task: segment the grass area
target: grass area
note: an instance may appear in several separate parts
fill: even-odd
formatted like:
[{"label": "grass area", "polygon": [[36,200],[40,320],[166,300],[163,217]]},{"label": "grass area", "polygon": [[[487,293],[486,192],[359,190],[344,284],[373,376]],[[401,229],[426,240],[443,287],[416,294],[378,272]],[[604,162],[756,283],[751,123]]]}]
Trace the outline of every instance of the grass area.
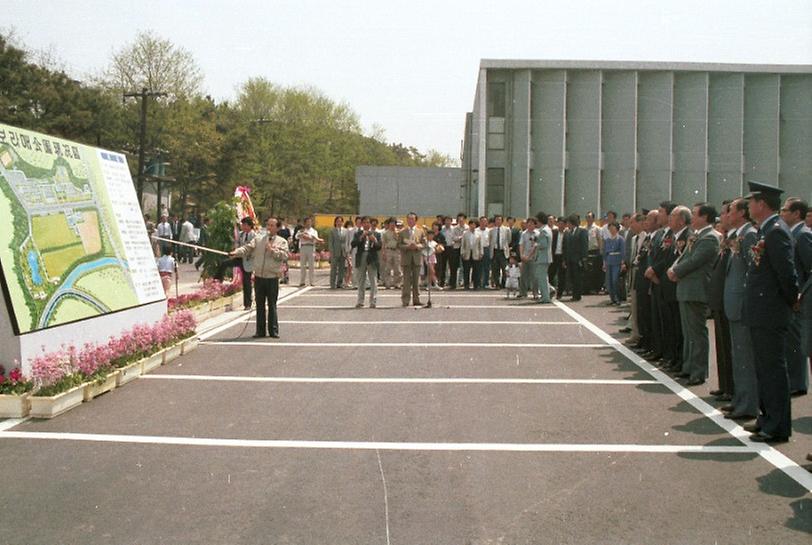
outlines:
[{"label": "grass area", "polygon": [[80,243],[69,247],[41,254],[44,261],[47,275],[51,278],[60,277],[78,261],[82,259],[85,255],[83,247]]},{"label": "grass area", "polygon": [[109,266],[94,271],[81,277],[74,285],[74,287],[94,297],[114,311],[135,306],[139,304],[136,293],[128,281],[123,270],[117,266]]},{"label": "grass area", "polygon": [[65,215],[60,213],[44,216],[34,216],[32,219],[32,231],[33,237],[37,246],[41,252],[45,252],[50,248],[56,248],[68,246],[73,244],[80,243],[81,239],[74,233],[68,225]]},{"label": "grass area", "polygon": [[51,326],[69,322],[93,316],[98,315],[98,311],[94,307],[90,306],[82,301],[71,297],[65,297],[61,299],[52,315],[48,325]]}]

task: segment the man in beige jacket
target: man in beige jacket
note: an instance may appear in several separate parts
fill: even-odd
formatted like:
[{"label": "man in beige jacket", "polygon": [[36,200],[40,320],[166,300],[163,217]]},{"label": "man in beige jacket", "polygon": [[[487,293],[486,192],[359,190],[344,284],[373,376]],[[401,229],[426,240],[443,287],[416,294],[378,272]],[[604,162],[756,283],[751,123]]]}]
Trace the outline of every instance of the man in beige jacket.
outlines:
[{"label": "man in beige jacket", "polygon": [[[252,258],[254,266],[254,284],[257,309],[255,338],[266,337],[266,322],[270,337],[279,339],[279,331],[277,313],[277,302],[282,263],[288,258],[289,250],[287,240],[277,235],[278,223],[277,218],[268,218],[267,223],[267,232],[230,253],[231,257],[239,257],[248,256]],[[267,323],[266,320],[266,302],[267,304]]]},{"label": "man in beige jacket", "polygon": [[414,212],[410,212],[407,216],[407,226],[398,235],[398,246],[401,252],[401,263],[403,275],[402,280],[402,303],[404,307],[409,305],[410,293],[413,305],[420,306],[419,293],[419,277],[422,258],[422,251],[425,245],[425,233],[421,227],[416,226],[417,216]]}]

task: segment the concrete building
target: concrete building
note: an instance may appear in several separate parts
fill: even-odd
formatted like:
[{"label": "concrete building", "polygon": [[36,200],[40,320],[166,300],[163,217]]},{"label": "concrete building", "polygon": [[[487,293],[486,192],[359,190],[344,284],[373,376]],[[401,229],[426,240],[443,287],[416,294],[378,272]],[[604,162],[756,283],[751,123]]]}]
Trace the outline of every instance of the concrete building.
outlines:
[{"label": "concrete building", "polygon": [[472,112],[467,115],[463,151],[464,197],[469,214],[496,213],[523,216],[542,210],[556,214],[593,211],[600,215],[611,209],[620,212],[652,206],[667,198],[690,204],[705,200],[718,204],[725,198],[742,194],[747,180],[758,180],[785,188],[788,194],[812,198],[812,65],[751,65],[642,62],[506,60],[482,60]]},{"label": "concrete building", "polygon": [[359,211],[360,215],[381,216],[403,216],[412,210],[421,216],[433,216],[439,214],[455,214],[462,210],[463,204],[464,177],[461,168],[429,167],[385,167],[364,166],[356,168],[356,181],[359,192]]}]

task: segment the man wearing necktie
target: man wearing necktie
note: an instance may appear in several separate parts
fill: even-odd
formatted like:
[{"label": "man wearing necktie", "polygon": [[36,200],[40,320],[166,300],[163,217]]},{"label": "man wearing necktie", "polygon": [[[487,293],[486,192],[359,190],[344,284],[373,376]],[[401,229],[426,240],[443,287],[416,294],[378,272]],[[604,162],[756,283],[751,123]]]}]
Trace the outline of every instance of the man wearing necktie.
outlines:
[{"label": "man wearing necktie", "polygon": [[503,217],[497,214],[494,218],[494,226],[489,233],[490,243],[492,258],[492,282],[494,286],[504,288],[505,284],[505,270],[510,252],[511,233],[509,228],[503,224]]},{"label": "man wearing necktie", "polygon": [[409,305],[410,297],[413,305],[420,306],[419,291],[419,276],[423,249],[425,245],[425,233],[421,228],[416,226],[417,216],[414,212],[407,213],[407,227],[398,234],[398,247],[401,251],[402,283],[402,303],[404,307]]}]

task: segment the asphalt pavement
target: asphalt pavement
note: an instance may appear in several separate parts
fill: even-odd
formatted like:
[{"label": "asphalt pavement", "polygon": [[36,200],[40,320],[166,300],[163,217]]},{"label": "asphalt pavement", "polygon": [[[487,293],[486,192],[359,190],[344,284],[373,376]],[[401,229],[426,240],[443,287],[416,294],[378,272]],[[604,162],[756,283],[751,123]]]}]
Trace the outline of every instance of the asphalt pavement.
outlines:
[{"label": "asphalt pavement", "polygon": [[129,544],[597,544],[808,544],[812,533],[812,477],[799,466],[812,446],[812,404],[807,397],[794,399],[795,432],[790,443],[774,448],[751,444],[742,429],[722,418],[708,392],[716,380],[688,391],[618,344],[623,311],[603,306],[603,296],[545,306],[507,299],[498,291],[432,293],[432,308],[401,307],[398,292],[380,289],[377,309],[355,309],[355,291],[315,288],[285,288],[279,307],[281,339],[253,339],[253,313],[232,312],[204,325],[200,348],[155,372],[52,420],[0,421],[0,543]]}]

